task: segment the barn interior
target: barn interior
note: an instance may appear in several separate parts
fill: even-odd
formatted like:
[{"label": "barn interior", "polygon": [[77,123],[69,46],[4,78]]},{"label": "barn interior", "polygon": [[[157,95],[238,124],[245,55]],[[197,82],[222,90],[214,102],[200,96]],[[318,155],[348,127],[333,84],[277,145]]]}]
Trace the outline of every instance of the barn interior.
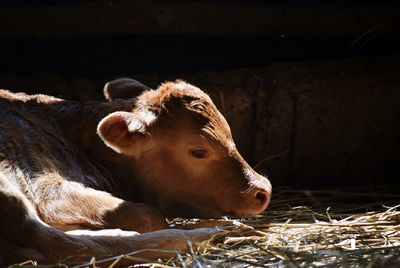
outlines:
[{"label": "barn interior", "polygon": [[[210,95],[230,124],[237,146],[244,157],[257,171],[269,177],[278,196],[289,199],[288,193],[294,195],[296,202],[325,209],[336,201],[355,205],[348,212],[372,210],[385,204],[394,204],[399,201],[400,149],[400,2],[388,0],[343,1],[306,0],[302,1],[222,0],[167,1],[151,0],[132,1],[124,0],[88,0],[32,1],[0,1],[0,88],[17,92],[42,93],[75,100],[103,100],[103,86],[107,81],[120,77],[132,77],[153,88],[168,80],[183,79],[203,89]],[[270,208],[283,205],[274,202],[274,197]],[[397,245],[396,258],[400,261],[400,251]]]}]

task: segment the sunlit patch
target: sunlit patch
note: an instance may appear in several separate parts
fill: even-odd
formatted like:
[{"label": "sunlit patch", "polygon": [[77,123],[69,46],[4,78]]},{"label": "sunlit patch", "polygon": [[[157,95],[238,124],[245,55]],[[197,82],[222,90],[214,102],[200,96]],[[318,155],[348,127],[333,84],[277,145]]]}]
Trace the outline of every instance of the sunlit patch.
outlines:
[{"label": "sunlit patch", "polygon": [[233,140],[229,140],[227,144],[228,150],[230,155],[233,151],[237,150],[236,149],[236,146]]},{"label": "sunlit patch", "polygon": [[155,121],[157,118],[156,114],[154,112],[147,110],[141,110],[140,109],[139,114],[141,117],[141,118],[147,125]]},{"label": "sunlit patch", "polygon": [[243,172],[248,181],[249,181],[250,189],[254,188],[265,189],[272,189],[272,187],[267,177],[259,175],[258,179],[254,172],[250,169],[246,168],[242,170],[244,171]]}]

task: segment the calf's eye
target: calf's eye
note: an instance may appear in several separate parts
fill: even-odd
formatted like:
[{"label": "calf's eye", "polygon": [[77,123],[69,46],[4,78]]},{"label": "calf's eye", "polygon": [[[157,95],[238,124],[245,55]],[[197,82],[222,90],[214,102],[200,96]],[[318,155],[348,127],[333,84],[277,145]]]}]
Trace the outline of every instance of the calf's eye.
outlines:
[{"label": "calf's eye", "polygon": [[203,159],[208,157],[208,153],[207,150],[203,149],[191,149],[190,151],[189,149],[189,154],[193,157],[199,159]]}]

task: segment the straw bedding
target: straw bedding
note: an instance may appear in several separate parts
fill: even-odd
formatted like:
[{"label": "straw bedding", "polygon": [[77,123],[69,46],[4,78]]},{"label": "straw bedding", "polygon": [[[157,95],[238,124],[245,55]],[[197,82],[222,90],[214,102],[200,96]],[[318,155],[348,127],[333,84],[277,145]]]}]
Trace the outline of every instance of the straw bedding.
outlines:
[{"label": "straw bedding", "polygon": [[[400,196],[391,187],[391,191],[379,190],[370,191],[338,190],[312,191],[282,189],[275,191],[272,202],[267,212],[254,218],[242,219],[227,218],[211,220],[205,220],[171,219],[170,225],[179,228],[192,228],[208,226],[217,226],[222,232],[212,239],[197,245],[190,244],[190,253],[177,253],[176,258],[154,261],[149,261],[135,258],[134,255],[119,256],[114,258],[112,263],[109,267],[117,266],[121,259],[130,259],[136,262],[132,267],[400,267]],[[81,267],[95,267],[94,261]]]}]

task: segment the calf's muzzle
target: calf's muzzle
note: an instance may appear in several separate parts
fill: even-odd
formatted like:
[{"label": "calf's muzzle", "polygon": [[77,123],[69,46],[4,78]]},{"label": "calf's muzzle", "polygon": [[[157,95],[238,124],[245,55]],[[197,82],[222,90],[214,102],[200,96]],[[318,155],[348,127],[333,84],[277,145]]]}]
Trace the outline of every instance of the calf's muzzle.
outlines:
[{"label": "calf's muzzle", "polygon": [[242,192],[243,196],[242,202],[234,209],[232,214],[236,216],[252,216],[256,215],[265,211],[268,206],[271,199],[272,191],[272,187],[268,179],[249,168],[244,170],[244,174],[247,179],[249,187],[246,191]]}]

